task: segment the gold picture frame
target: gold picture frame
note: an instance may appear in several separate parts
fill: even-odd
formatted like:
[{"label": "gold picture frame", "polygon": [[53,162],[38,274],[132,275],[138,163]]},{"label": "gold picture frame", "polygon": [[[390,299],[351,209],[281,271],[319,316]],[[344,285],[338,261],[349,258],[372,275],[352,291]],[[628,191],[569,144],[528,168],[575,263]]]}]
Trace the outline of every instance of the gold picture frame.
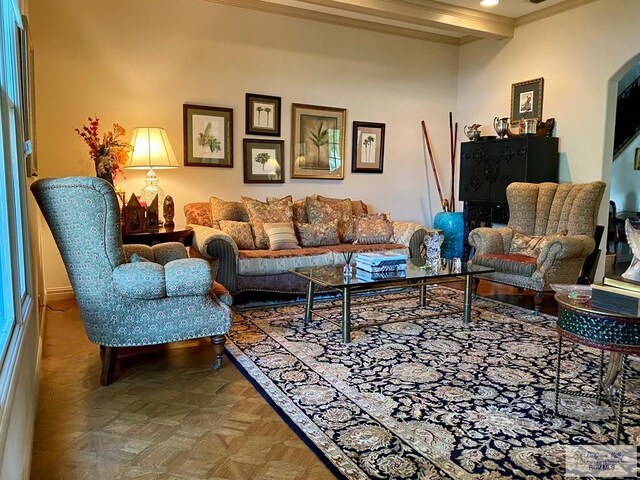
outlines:
[{"label": "gold picture frame", "polygon": [[329,107],[293,103],[292,109],[291,179],[313,179],[340,180],[344,179],[346,124],[347,110],[343,108]]},{"label": "gold picture frame", "polygon": [[543,77],[512,84],[511,91],[510,123],[512,128],[518,125],[523,118],[542,120],[543,95],[544,81]]}]

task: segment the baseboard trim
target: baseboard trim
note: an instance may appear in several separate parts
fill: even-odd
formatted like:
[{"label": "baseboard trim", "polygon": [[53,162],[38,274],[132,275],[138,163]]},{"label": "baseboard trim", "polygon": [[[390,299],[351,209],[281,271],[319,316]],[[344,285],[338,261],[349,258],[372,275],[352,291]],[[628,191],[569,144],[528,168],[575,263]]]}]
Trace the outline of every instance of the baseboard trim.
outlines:
[{"label": "baseboard trim", "polygon": [[67,300],[74,299],[75,295],[72,287],[70,286],[68,287],[58,287],[48,288],[46,291],[45,301],[45,305],[52,301]]}]

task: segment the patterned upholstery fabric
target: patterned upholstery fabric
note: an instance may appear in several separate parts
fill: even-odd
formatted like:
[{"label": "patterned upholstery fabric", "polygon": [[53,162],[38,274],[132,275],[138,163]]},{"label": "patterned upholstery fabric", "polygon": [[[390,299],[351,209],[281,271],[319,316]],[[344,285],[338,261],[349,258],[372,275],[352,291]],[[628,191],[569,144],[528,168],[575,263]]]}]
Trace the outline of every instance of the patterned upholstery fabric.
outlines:
[{"label": "patterned upholstery fabric", "polygon": [[341,243],[351,243],[354,239],[354,224],[351,206],[351,201],[347,199],[338,202],[328,203],[312,197],[307,197],[306,203],[308,219],[310,223],[326,223],[334,220],[338,220],[338,235]]},{"label": "patterned upholstery fabric", "polygon": [[[117,288],[137,289],[143,282],[128,275],[134,270],[145,269],[152,279],[153,287],[145,293],[155,296],[161,288],[158,273],[165,268],[158,264],[149,262],[127,263],[121,239],[119,206],[113,188],[103,180],[91,177],[66,177],[68,178],[39,180],[32,185],[31,189],[53,234],[71,281],[87,335],[91,342],[108,347],[148,345],[226,334],[231,326],[231,310],[210,293],[146,299],[131,298],[122,294]],[[125,280],[122,288],[115,274],[116,268],[131,284],[131,288]]]},{"label": "patterned upholstery fabric", "polygon": [[164,267],[159,264],[151,262],[139,262],[135,263],[125,263],[118,266],[113,270],[113,282],[117,291],[122,295],[132,299],[157,299],[166,296],[166,289]]},{"label": "patterned upholstery fabric", "polygon": [[537,263],[536,258],[531,256],[520,254],[489,254],[485,255],[478,255],[474,256],[474,264],[495,269],[502,272],[530,277],[536,269]]},{"label": "patterned upholstery fabric", "polygon": [[212,288],[211,269],[210,263],[203,259],[183,259],[171,261],[165,265],[165,280],[167,296],[206,295],[208,291]]},{"label": "patterned upholstery fabric", "polygon": [[[595,249],[594,235],[599,207],[605,187],[604,182],[595,182],[584,184],[558,184],[552,183],[532,184],[516,182],[509,185],[507,189],[507,197],[510,213],[508,228],[493,229],[479,228],[470,232],[469,242],[476,250],[476,254],[471,263],[484,262],[481,256],[510,253],[513,236],[520,234],[531,236],[546,236],[539,244],[535,271],[529,276],[516,273],[524,267],[500,265],[495,267],[497,272],[478,276],[498,282],[540,291],[548,290],[551,283],[576,283],[586,257]],[[561,235],[566,231],[566,236]]]},{"label": "patterned upholstery fabric", "polygon": [[273,251],[296,249],[300,248],[294,229],[293,222],[281,222],[277,223],[267,223],[263,224],[264,230],[268,237],[269,245],[269,249]]},{"label": "patterned upholstery fabric", "polygon": [[304,247],[316,247],[332,245],[336,245],[340,243],[338,235],[338,220],[334,220],[324,223],[317,223],[297,224],[296,229],[300,244]]},{"label": "patterned upholstery fabric", "polygon": [[203,226],[212,227],[211,207],[210,202],[196,202],[194,203],[190,203],[185,205],[183,210],[185,215],[187,224],[198,224]]},{"label": "patterned upholstery fabric", "polygon": [[385,214],[369,214],[356,217],[355,222],[355,238],[354,242],[360,244],[383,244],[389,242],[393,235],[393,228],[391,223]]},{"label": "patterned upholstery fabric", "polygon": [[285,273],[291,268],[318,266],[329,265],[333,263],[333,254],[330,250],[321,248],[302,249],[273,251],[269,250],[241,251],[238,260],[238,275],[251,276]]},{"label": "patterned upholstery fabric", "polygon": [[226,201],[211,195],[209,202],[212,222],[212,227],[216,228],[220,227],[218,221],[223,220],[245,222],[249,222],[249,217],[243,203],[234,201]]},{"label": "patterned upholstery fabric", "polygon": [[531,236],[522,234],[518,232],[514,232],[511,245],[509,250],[510,254],[519,254],[531,257],[538,257],[546,244],[557,236],[566,236],[567,232],[563,231],[553,235],[549,235]]},{"label": "patterned upholstery fabric", "polygon": [[251,226],[250,222],[242,222],[223,220],[219,220],[219,229],[230,236],[236,244],[239,250],[251,250],[256,249]]},{"label": "patterned upholstery fabric", "polygon": [[293,221],[294,225],[305,223],[309,223],[307,214],[306,209],[306,196],[305,198],[294,201],[291,195],[289,195],[282,198],[271,197],[267,197],[267,203],[276,203],[285,200],[291,201],[293,208]]},{"label": "patterned upholstery fabric", "polygon": [[[360,200],[354,200],[346,199],[350,200],[351,204],[352,211],[352,215],[356,217],[367,214],[368,210],[365,204]],[[322,195],[317,195],[316,198],[321,201],[327,203],[338,203],[344,201],[345,199],[339,199],[321,196]]]},{"label": "patterned upholstery fabric", "polygon": [[253,231],[255,244],[257,249],[266,249],[269,247],[268,238],[264,230],[263,223],[289,222],[293,220],[293,209],[292,202],[287,198],[270,203],[266,203],[249,197],[242,197],[243,204],[248,214]]},{"label": "patterned upholstery fabric", "polygon": [[194,233],[192,245],[204,259],[212,259],[218,257],[215,255],[211,255],[210,246],[213,242],[218,241],[228,246],[233,252],[236,257],[238,253],[238,247],[231,237],[221,230],[202,226],[195,224],[190,225],[193,229]]},{"label": "patterned upholstery fabric", "polygon": [[380,251],[384,251],[406,255],[408,255],[408,250],[406,246],[397,244],[388,243],[390,244],[370,244],[366,245],[362,244],[342,244],[330,247],[329,248],[335,255],[334,264],[344,263],[344,260],[342,256],[343,253],[360,253]]}]

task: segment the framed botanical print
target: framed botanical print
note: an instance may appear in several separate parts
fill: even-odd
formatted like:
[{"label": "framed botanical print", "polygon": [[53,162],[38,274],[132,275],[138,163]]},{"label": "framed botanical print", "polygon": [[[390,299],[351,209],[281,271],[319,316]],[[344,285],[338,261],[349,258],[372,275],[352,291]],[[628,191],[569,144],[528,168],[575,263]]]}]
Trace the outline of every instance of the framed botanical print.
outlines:
[{"label": "framed botanical print", "polygon": [[246,96],[246,134],[273,136],[280,136],[281,126],[281,97],[279,97],[247,93]]},{"label": "framed botanical print", "polygon": [[517,125],[524,118],[542,120],[543,89],[544,83],[544,78],[538,78],[533,80],[512,84],[511,95],[511,126]]},{"label": "framed botanical print", "polygon": [[292,108],[292,115],[291,178],[308,179],[336,179],[340,180],[344,178],[344,166],[346,123],[346,109],[338,108],[299,104],[293,103]]},{"label": "framed botanical print", "polygon": [[220,107],[185,104],[183,108],[184,132],[184,166],[233,167],[233,109]]},{"label": "framed botanical print", "polygon": [[385,133],[385,124],[380,123],[362,122],[353,121],[353,128],[352,155],[352,172],[373,173],[383,173],[383,168],[384,147]]},{"label": "framed botanical print", "polygon": [[284,183],[284,141],[280,140],[250,139],[243,139],[244,163],[244,183]]}]

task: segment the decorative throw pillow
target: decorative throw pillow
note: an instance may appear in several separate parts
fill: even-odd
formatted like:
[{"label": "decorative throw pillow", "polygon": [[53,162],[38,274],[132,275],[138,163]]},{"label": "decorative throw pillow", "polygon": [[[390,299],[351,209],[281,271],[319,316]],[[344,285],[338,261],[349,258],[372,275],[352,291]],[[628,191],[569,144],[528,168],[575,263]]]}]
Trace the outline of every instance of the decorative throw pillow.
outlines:
[{"label": "decorative throw pillow", "polygon": [[389,243],[393,235],[393,228],[391,223],[388,219],[386,214],[369,214],[356,217],[355,222],[355,238],[354,243],[361,244],[378,244]]},{"label": "decorative throw pillow", "polygon": [[524,255],[532,257],[538,257],[540,254],[545,244],[555,238],[568,235],[566,230],[551,235],[541,236],[532,236],[524,234],[515,231],[511,243],[510,253]]},{"label": "decorative throw pillow", "polygon": [[[360,216],[368,213],[368,210],[365,204],[360,200],[350,200],[352,209],[353,216]],[[345,199],[339,199],[317,195],[316,198],[321,201],[328,203],[337,203],[342,201]]]},{"label": "decorative throw pillow", "polygon": [[221,220],[245,222],[249,221],[248,215],[242,203],[234,201],[226,201],[213,196],[211,196],[209,201],[211,213],[211,223],[214,228],[219,228],[219,221]]},{"label": "decorative throw pillow", "polygon": [[338,220],[338,235],[341,243],[350,243],[354,241],[353,218],[351,207],[351,201],[348,199],[333,203],[328,203],[312,197],[307,197],[306,202],[308,219],[310,223],[326,223],[334,220]]},{"label": "decorative throw pillow", "polygon": [[133,253],[130,255],[129,262],[129,263],[148,262],[150,262],[150,260],[145,257],[141,256],[140,257],[137,253]]},{"label": "decorative throw pillow", "polygon": [[256,249],[265,249],[269,248],[268,238],[263,227],[263,223],[292,222],[293,213],[292,202],[287,198],[275,201],[271,203],[266,203],[247,197],[242,197],[243,204],[248,214],[253,232]]},{"label": "decorative throw pillow", "polygon": [[315,247],[333,245],[338,245],[340,242],[338,234],[338,220],[334,220],[326,223],[313,223],[299,224],[295,225],[300,243],[303,247]]},{"label": "decorative throw pillow", "polygon": [[213,227],[211,215],[211,207],[210,202],[194,202],[185,205],[183,210],[185,215],[187,224],[195,224],[209,227]]},{"label": "decorative throw pillow", "polygon": [[224,220],[219,220],[220,230],[221,230],[232,238],[239,250],[256,250],[250,223],[244,222]]},{"label": "decorative throw pillow", "polygon": [[273,251],[279,250],[296,249],[300,248],[294,229],[293,222],[280,222],[278,223],[264,223],[263,227],[268,238],[269,242],[269,249]]},{"label": "decorative throw pillow", "polygon": [[267,203],[271,204],[272,203],[284,200],[292,201],[293,209],[293,221],[294,225],[305,223],[309,223],[307,214],[306,209],[306,198],[300,199],[293,202],[292,197],[293,196],[289,195],[280,199],[273,197],[267,197]]}]

